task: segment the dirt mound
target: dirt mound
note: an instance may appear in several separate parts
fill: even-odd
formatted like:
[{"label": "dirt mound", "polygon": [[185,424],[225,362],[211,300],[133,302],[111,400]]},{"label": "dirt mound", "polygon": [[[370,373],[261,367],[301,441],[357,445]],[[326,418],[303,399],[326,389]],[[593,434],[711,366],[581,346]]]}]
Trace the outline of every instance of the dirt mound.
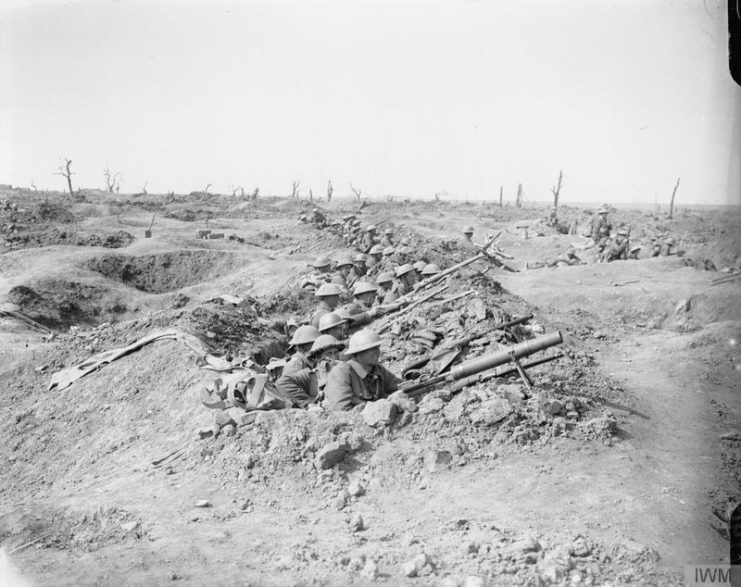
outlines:
[{"label": "dirt mound", "polygon": [[107,248],[122,248],[133,242],[135,236],[125,231],[118,231],[110,233],[99,234],[95,233],[89,234],[71,230],[65,230],[54,227],[50,229],[44,230],[16,232],[6,235],[5,240],[6,246],[12,249],[39,247],[55,245],[90,246],[95,246]]},{"label": "dirt mound", "polygon": [[8,294],[8,300],[19,307],[21,312],[37,322],[53,329],[63,329],[75,325],[93,325],[110,320],[128,310],[124,300],[111,295],[110,291],[103,287],[58,279],[48,279],[12,288]]},{"label": "dirt mound", "polygon": [[139,256],[107,255],[91,259],[86,262],[87,268],[142,291],[150,293],[163,293],[198,284],[228,272],[240,262],[233,253],[210,251],[177,251],[167,253]]}]

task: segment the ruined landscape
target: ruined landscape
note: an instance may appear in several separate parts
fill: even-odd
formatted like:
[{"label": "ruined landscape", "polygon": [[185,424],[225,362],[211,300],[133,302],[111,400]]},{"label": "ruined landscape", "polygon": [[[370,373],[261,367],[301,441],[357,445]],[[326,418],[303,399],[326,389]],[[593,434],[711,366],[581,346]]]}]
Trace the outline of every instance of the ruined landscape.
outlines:
[{"label": "ruined landscape", "polygon": [[[728,564],[728,513],[741,499],[740,299],[741,210],[678,206],[670,220],[666,208],[615,208],[612,219],[631,227],[631,242],[644,245],[638,259],[598,264],[586,238],[560,233],[542,223],[550,207],[524,203],[356,197],[325,199],[207,194],[136,195],[84,189],[77,196],[7,187],[0,191],[0,371],[0,542],[12,563],[37,585],[366,585],[441,585],[678,584],[686,564]],[[481,259],[447,278],[446,301],[430,300],[408,313],[385,334],[384,359],[393,371],[430,350],[416,335],[423,328],[438,334],[434,346],[479,327],[491,329],[465,356],[559,330],[561,358],[530,369],[532,390],[515,374],[456,390],[442,384],[424,397],[396,401],[394,418],[370,425],[362,410],[336,414],[319,409],[263,410],[248,421],[221,421],[201,403],[202,392],[217,376],[198,349],[176,338],[157,340],[61,386],[54,376],[99,354],[165,331],[194,335],[213,357],[248,358],[261,365],[286,352],[285,321],[309,316],[316,300],[298,284],[318,254],[336,258],[350,249],[337,234],[298,219],[317,205],[330,221],[351,213],[410,240],[416,257],[448,267],[463,258],[452,244],[465,224],[475,225],[477,241],[494,234],[514,273]],[[571,246],[576,246],[586,265],[528,270],[526,264]],[[681,254],[648,259],[649,240],[659,232],[676,236]],[[595,210],[561,204],[558,218],[584,226]],[[531,321],[504,331],[494,325],[532,313]]]}]

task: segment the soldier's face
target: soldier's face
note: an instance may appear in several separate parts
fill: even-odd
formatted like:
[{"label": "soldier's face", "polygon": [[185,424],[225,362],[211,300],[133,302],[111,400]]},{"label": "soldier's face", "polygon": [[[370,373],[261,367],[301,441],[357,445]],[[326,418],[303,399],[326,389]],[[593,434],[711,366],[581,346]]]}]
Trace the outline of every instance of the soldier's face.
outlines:
[{"label": "soldier's face", "polygon": [[357,296],[358,301],[362,303],[363,305],[368,306],[372,305],[375,295],[373,292],[366,292],[368,293],[359,294],[361,295]]},{"label": "soldier's face", "polygon": [[339,340],[341,340],[345,338],[346,327],[346,323],[342,323],[330,329],[327,333]]},{"label": "soldier's face", "polygon": [[339,302],[339,295],[333,295],[331,296],[326,296],[323,298],[325,302],[329,307],[334,309],[337,305]]},{"label": "soldier's face", "polygon": [[367,367],[373,367],[378,365],[380,357],[380,347],[376,347],[361,352],[356,354],[354,359],[359,363]]}]

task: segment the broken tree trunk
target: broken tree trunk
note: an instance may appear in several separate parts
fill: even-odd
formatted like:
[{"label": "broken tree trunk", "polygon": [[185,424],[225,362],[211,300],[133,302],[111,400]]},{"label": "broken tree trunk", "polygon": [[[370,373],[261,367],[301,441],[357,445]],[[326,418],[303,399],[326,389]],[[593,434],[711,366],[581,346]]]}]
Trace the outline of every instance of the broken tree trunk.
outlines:
[{"label": "broken tree trunk", "polygon": [[673,219],[674,205],[676,193],[678,189],[680,182],[680,178],[678,178],[673,190],[670,202],[668,219]]}]

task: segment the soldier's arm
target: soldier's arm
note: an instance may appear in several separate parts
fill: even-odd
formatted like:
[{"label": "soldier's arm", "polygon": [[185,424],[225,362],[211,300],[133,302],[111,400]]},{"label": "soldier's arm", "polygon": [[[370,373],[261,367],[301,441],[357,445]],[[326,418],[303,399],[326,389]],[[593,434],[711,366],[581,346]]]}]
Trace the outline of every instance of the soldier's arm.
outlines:
[{"label": "soldier's arm", "polygon": [[378,368],[384,385],[384,390],[387,395],[397,390],[399,385],[403,381],[389,370],[379,364]]},{"label": "soldier's arm", "polygon": [[292,375],[282,375],[276,382],[276,388],[281,392],[289,396],[298,407],[305,407],[312,402],[314,398],[311,394],[312,380],[311,371],[308,369],[304,369]]},{"label": "soldier's arm", "polygon": [[343,363],[335,366],[329,373],[325,390],[326,403],[329,408],[336,411],[347,411],[353,408],[358,402],[353,393],[351,382],[350,366]]}]

